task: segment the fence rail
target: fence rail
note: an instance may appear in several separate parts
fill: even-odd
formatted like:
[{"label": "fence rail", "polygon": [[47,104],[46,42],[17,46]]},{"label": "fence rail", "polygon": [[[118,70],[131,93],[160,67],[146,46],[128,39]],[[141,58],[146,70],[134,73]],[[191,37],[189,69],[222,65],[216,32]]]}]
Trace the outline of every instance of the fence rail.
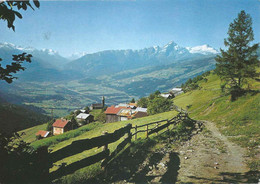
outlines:
[{"label": "fence rail", "polygon": [[[166,120],[162,120],[154,122],[149,123],[142,125],[137,126],[137,128],[139,128],[144,127],[148,125],[152,125],[158,123],[165,122],[163,121],[168,121],[168,119],[164,119]],[[132,127],[132,129],[134,128],[136,127]]]},{"label": "fence rail", "polygon": [[[155,133],[158,135],[158,132],[166,128],[169,130],[169,126],[173,124],[176,124],[185,119],[189,119],[188,114],[186,112],[182,111],[180,111],[178,115],[170,119],[171,120],[166,119],[150,123],[149,123],[142,125],[133,127],[131,128],[135,130],[135,132],[131,135],[135,137],[135,140],[137,140],[137,136],[139,132],[140,133],[145,132],[146,138],[150,137],[148,136]],[[147,128],[144,130],[139,130],[137,129],[142,128],[145,127]],[[151,128],[148,127],[152,125],[156,125],[155,127]],[[160,125],[164,122],[167,122],[162,125]]]}]

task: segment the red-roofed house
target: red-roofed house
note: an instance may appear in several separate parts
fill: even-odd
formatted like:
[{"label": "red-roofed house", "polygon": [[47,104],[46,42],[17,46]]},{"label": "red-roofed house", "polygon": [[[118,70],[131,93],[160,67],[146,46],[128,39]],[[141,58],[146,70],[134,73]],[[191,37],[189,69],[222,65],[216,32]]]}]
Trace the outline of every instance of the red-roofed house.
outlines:
[{"label": "red-roofed house", "polygon": [[52,127],[53,125],[53,135],[56,135],[63,134],[63,133],[72,129],[72,126],[71,121],[63,119],[58,119],[53,123]]},{"label": "red-roofed house", "polygon": [[127,107],[120,107],[110,106],[112,107],[108,107],[105,112],[106,116],[106,121],[107,123],[120,121],[120,119],[118,115],[116,114],[122,109]]},{"label": "red-roofed house", "polygon": [[49,131],[39,130],[36,134],[36,136],[40,136],[40,138],[44,138],[49,136],[50,134],[50,132]]}]

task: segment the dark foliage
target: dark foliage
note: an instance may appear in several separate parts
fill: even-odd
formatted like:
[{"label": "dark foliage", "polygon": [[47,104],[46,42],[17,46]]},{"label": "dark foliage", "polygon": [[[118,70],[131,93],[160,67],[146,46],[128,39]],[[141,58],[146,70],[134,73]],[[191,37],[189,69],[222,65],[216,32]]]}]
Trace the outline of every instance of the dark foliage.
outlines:
[{"label": "dark foliage", "polygon": [[169,111],[172,107],[173,103],[170,99],[166,99],[160,96],[161,92],[158,90],[153,93],[152,93],[147,97],[143,97],[138,100],[137,105],[140,107],[146,108],[148,109],[148,113],[151,115],[163,112]]},{"label": "dark foliage", "polygon": [[75,118],[75,116],[72,116],[71,119],[72,129],[77,129],[79,126]]},{"label": "dark foliage", "polygon": [[132,100],[131,99],[130,103],[135,103],[135,99],[133,97]]},{"label": "dark foliage", "polygon": [[46,181],[48,172],[47,167],[48,169],[48,162],[45,160],[43,155],[47,155],[47,149],[43,148],[36,151],[31,148],[28,143],[25,142],[20,139],[20,135],[16,133],[9,135],[5,135],[0,133],[0,156],[1,160],[0,169],[0,183],[34,183],[38,181],[42,182]]},{"label": "dark foliage", "polygon": [[[0,20],[7,21],[7,27],[10,28],[12,28],[14,32],[15,30],[14,22],[16,17],[20,19],[22,19],[22,15],[18,12],[19,11],[22,10],[26,11],[28,7],[29,7],[34,10],[34,9],[29,0],[17,1],[11,1],[10,0],[6,1],[0,2]],[[40,6],[40,4],[38,0],[33,0],[35,7],[39,8]],[[17,11],[14,10],[15,7],[18,11]]]},{"label": "dark foliage", "polygon": [[48,116],[35,112],[29,109],[24,106],[15,105],[7,103],[0,103],[0,124],[1,128],[0,132],[9,133],[22,130],[30,127],[45,123],[46,122],[50,119]]},{"label": "dark foliage", "polygon": [[137,103],[138,106],[140,107],[147,108],[149,100],[148,102],[148,98],[144,97],[143,97],[139,99]]},{"label": "dark foliage", "polygon": [[[25,0],[23,1],[4,1],[0,2],[0,20],[7,21],[7,28],[12,28],[14,32],[15,30],[14,22],[16,17],[22,19],[22,16],[18,11],[22,9],[23,10],[27,10],[27,6],[33,9],[34,10],[33,6],[30,4],[29,0]],[[32,55],[30,54],[23,53],[18,55],[13,55],[13,61],[10,65],[6,65],[6,67],[5,68],[1,66],[1,63],[0,64],[0,80],[3,80],[9,83],[13,82],[13,79],[17,79],[17,77],[13,77],[13,74],[21,70],[22,70],[26,69],[21,64],[25,61],[30,63]],[[38,8],[39,8],[40,4],[38,0],[34,0],[34,5]],[[13,10],[16,8],[18,10],[17,11]],[[0,57],[0,62],[3,60]]]},{"label": "dark foliage", "polygon": [[55,119],[53,119],[47,122],[46,130],[48,131],[52,131],[53,127],[52,129],[52,126],[55,121]]},{"label": "dark foliage", "polygon": [[87,111],[84,113],[89,113],[90,112],[90,108],[87,106],[83,109]]},{"label": "dark foliage", "polygon": [[106,113],[105,115],[104,111],[103,111],[97,115],[96,120],[104,123],[105,121],[106,123]]},{"label": "dark foliage", "polygon": [[173,103],[170,99],[167,99],[160,96],[158,96],[149,101],[148,108],[148,114],[152,115],[155,114],[165,112],[171,110]]},{"label": "dark foliage", "polygon": [[[21,70],[25,70],[25,66],[24,68],[21,64],[25,61],[30,63],[32,55],[30,54],[22,53],[24,54],[14,55],[13,56],[13,61],[10,65],[6,65],[6,67],[5,68],[1,66],[1,63],[0,64],[0,80],[3,80],[7,82],[8,83],[12,83],[14,79],[17,79],[17,77],[15,77],[11,76],[15,73],[16,73]],[[2,60],[0,57],[0,59],[0,63]]]}]

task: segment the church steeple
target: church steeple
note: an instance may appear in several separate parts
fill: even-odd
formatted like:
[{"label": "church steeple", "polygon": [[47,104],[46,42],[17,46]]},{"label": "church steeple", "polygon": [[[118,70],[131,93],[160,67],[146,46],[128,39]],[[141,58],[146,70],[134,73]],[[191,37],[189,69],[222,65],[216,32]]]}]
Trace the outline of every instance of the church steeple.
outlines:
[{"label": "church steeple", "polygon": [[102,104],[104,108],[105,105],[105,97],[103,95],[102,100]]}]

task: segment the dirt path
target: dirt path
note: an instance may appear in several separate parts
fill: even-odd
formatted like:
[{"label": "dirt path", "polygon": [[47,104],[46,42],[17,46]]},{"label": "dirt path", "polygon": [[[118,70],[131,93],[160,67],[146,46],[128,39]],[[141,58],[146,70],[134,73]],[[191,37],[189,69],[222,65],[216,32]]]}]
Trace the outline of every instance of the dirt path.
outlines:
[{"label": "dirt path", "polygon": [[213,136],[222,141],[223,141],[227,149],[227,154],[228,152],[229,158],[227,164],[228,168],[227,166],[228,171],[239,172],[243,172],[248,171],[248,170],[246,166],[244,157],[245,153],[245,150],[239,146],[231,142],[224,136],[220,133],[218,129],[215,125],[214,123],[208,121],[204,121],[204,125],[205,124],[207,129],[211,131]]},{"label": "dirt path", "polygon": [[[219,131],[213,122],[202,121],[204,122],[197,122],[195,131],[193,132],[190,140],[177,144],[175,138],[171,137],[158,141],[150,140],[134,147],[133,148],[129,147],[118,157],[117,161],[113,162],[108,169],[108,176],[105,181],[105,183],[183,183],[251,183],[250,176],[245,175],[248,170],[245,161],[245,150],[231,142],[223,135]],[[202,123],[204,125],[202,131],[200,131],[201,125]]]},{"label": "dirt path", "polygon": [[215,124],[207,121],[202,121],[206,128],[203,132],[193,136],[192,139],[185,143],[185,144],[178,148],[178,152],[180,153],[180,168],[178,176],[178,181],[181,182],[209,183],[214,182],[222,183],[239,182],[245,182],[248,180],[243,176],[248,170],[245,161],[245,150],[231,142],[223,135],[219,131]]}]

